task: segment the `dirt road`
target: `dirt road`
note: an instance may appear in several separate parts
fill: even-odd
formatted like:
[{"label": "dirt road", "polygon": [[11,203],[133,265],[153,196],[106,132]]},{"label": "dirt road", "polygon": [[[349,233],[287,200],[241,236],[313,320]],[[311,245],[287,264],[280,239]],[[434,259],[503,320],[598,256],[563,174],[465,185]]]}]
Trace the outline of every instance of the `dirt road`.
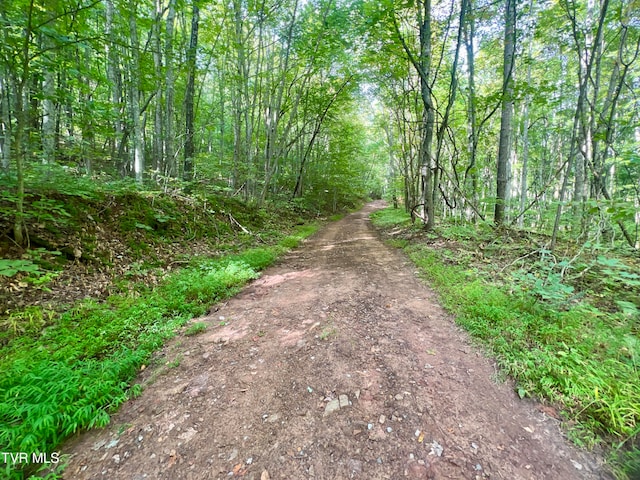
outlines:
[{"label": "dirt road", "polygon": [[560,433],[558,421],[545,415],[533,402],[519,400],[510,384],[496,383],[494,362],[484,357],[438,305],[436,295],[415,276],[414,269],[402,253],[385,246],[371,226],[367,215],[381,205],[373,204],[325,228],[208,317],[209,328],[198,336],[181,338],[163,350],[163,368],[148,367],[141,378],[149,383],[141,397],[124,405],[106,430],[89,432],[67,446],[65,453],[74,454],[64,477],[70,479],[265,479],[482,479],[588,479],[607,478],[599,472],[596,459],[570,446]]}]

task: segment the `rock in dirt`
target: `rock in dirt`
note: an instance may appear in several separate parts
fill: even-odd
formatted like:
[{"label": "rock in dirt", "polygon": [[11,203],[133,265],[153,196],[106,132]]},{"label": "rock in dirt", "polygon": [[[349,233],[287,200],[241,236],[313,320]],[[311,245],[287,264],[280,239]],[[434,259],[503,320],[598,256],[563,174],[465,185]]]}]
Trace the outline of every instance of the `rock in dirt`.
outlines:
[{"label": "rock in dirt", "polygon": [[327,403],[323,416],[326,416],[340,409],[340,403],[338,399],[335,399]]}]

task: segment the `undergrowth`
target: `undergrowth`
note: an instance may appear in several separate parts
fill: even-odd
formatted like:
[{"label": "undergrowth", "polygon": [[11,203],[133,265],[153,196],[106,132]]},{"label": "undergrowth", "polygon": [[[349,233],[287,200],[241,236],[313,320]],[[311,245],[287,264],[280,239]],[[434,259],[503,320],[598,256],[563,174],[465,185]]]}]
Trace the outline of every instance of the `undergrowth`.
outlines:
[{"label": "undergrowth", "polygon": [[[51,452],[67,437],[81,430],[108,425],[110,415],[126,400],[140,393],[140,386],[130,386],[132,379],[158,348],[192,317],[202,315],[211,304],[237,293],[243,284],[258,276],[258,272],[272,263],[279,256],[315,231],[315,226],[307,225],[298,228],[293,234],[281,237],[275,245],[249,249],[239,253],[216,258],[194,258],[187,267],[167,275],[159,285],[152,289],[141,283],[136,283],[101,303],[91,300],[81,301],[54,320],[38,334],[14,336],[0,351],[0,452]],[[20,479],[33,472],[29,465],[15,465],[9,462],[0,466],[0,476],[12,479]],[[202,329],[196,326],[187,332],[193,335]]]},{"label": "undergrowth", "polygon": [[[639,318],[626,300],[619,301],[620,308],[616,311],[603,311],[585,300],[583,295],[565,282],[559,273],[572,259],[555,261],[561,266],[556,269],[549,267],[549,262],[532,262],[508,275],[504,270],[518,262],[511,262],[497,269],[495,260],[487,252],[488,242],[484,242],[484,252],[478,252],[478,245],[489,239],[490,235],[481,229],[474,237],[474,227],[455,226],[439,233],[440,240],[455,237],[456,243],[448,249],[445,242],[435,248],[423,241],[394,239],[393,244],[403,249],[439,293],[445,307],[455,315],[458,322],[495,357],[503,372],[516,380],[518,393],[521,397],[534,396],[561,407],[571,437],[577,444],[587,447],[605,443],[612,452],[612,468],[620,479],[638,478],[640,453],[635,445],[640,432],[640,341],[638,337]],[[408,216],[399,210],[388,209],[371,215],[375,224],[386,229],[408,224]],[[494,249],[512,249],[517,256],[518,245],[494,245]],[[622,262],[605,261],[599,258],[598,262],[611,266]],[[620,286],[620,299],[631,294]]]}]

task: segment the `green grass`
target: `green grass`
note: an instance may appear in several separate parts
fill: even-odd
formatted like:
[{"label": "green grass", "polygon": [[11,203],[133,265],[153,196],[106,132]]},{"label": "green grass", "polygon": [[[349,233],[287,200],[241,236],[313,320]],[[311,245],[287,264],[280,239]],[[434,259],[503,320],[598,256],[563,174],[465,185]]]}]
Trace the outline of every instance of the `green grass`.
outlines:
[{"label": "green grass", "polygon": [[192,324],[185,330],[184,335],[187,336],[192,336],[197,335],[204,332],[207,328],[207,324],[203,322],[197,322]]},{"label": "green grass", "polygon": [[381,228],[386,228],[398,226],[407,226],[411,224],[411,217],[402,209],[386,208],[372,213],[370,216],[375,225]]},{"label": "green grass", "polygon": [[[604,442],[613,449],[634,444],[640,432],[640,344],[633,319],[622,313],[603,312],[585,302],[574,301],[558,303],[556,297],[543,302],[527,285],[502,285],[490,274],[491,284],[480,278],[482,271],[451,263],[452,254],[418,242],[395,243],[402,247],[424,276],[437,290],[445,307],[456,316],[456,322],[462,326],[496,358],[503,372],[516,380],[519,395],[538,397],[563,408],[563,416],[576,426],[569,432],[575,442],[587,447]],[[396,211],[384,210],[376,213],[374,223],[384,229],[408,222]],[[640,457],[636,449],[634,453],[619,454],[622,463],[614,467],[619,478],[632,478],[633,465]]]},{"label": "green grass", "polygon": [[[81,430],[107,425],[111,414],[126,400],[140,393],[140,387],[131,384],[141,367],[159,347],[192,317],[203,314],[210,305],[237,293],[246,282],[258,276],[258,272],[274,262],[278,256],[315,231],[317,226],[299,227],[292,235],[281,238],[279,244],[252,249],[215,259],[203,258],[194,259],[189,266],[168,276],[155,290],[138,283],[120,294],[111,296],[103,304],[88,300],[78,303],[38,334],[15,336],[0,351],[0,452],[51,452],[67,437]],[[21,479],[33,471],[15,469],[10,465],[0,465],[0,471],[9,479]],[[197,322],[186,331],[194,334],[201,330]]]}]

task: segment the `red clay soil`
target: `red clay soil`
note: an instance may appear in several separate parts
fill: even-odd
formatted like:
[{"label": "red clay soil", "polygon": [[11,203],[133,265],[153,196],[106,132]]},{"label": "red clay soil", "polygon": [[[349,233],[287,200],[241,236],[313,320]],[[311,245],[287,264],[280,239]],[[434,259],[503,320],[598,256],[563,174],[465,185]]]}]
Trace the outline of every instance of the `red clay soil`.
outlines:
[{"label": "red clay soil", "polygon": [[401,252],[386,246],[371,226],[368,215],[382,204],[376,203],[327,226],[234,297],[202,320],[209,326],[203,334],[176,339],[161,352],[155,364],[139,375],[146,388],[140,397],[124,405],[107,429],[88,432],[68,443],[63,453],[72,454],[64,479],[262,479],[544,479],[559,480],[608,478],[597,458],[572,446],[563,436],[559,424],[542,405],[518,399],[512,384],[496,382],[496,364],[473,345],[438,304],[437,295],[415,276],[414,268]]}]

